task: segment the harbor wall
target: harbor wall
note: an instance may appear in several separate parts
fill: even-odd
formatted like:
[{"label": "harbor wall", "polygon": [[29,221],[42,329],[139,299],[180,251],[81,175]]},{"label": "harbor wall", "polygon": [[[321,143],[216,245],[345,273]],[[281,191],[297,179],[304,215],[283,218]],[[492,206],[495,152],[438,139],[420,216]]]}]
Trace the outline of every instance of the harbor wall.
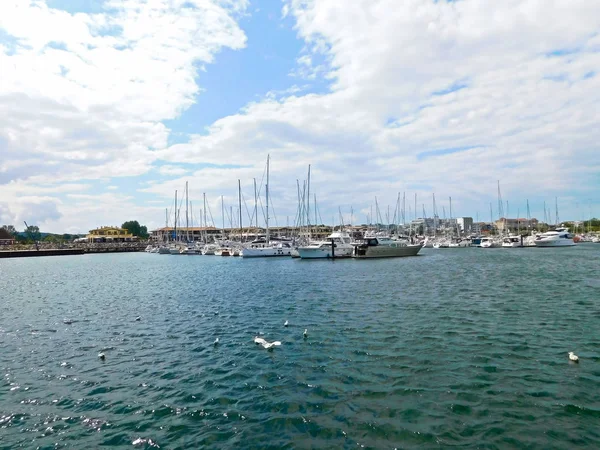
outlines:
[{"label": "harbor wall", "polygon": [[15,246],[11,248],[4,248],[0,250],[0,258],[40,257],[45,256],[55,256],[76,255],[100,253],[112,253],[135,252],[145,251],[147,243],[99,243],[89,244],[78,244],[67,247],[52,247],[45,244],[38,249],[33,246]]}]

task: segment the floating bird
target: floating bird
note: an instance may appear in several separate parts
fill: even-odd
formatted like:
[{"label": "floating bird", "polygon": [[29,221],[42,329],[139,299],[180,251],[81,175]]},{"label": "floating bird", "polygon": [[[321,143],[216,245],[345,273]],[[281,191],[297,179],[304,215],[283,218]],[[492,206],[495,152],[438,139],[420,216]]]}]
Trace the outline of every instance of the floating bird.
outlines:
[{"label": "floating bird", "polygon": [[303,333],[303,337],[306,338],[308,337],[308,332],[306,328]]},{"label": "floating bird", "polygon": [[256,336],[254,337],[254,341],[257,345],[259,344],[263,345],[268,342],[264,339],[258,336]]},{"label": "floating bird", "polygon": [[287,327],[289,324],[288,320],[286,320],[284,324],[284,327]]},{"label": "floating bird", "polygon": [[141,316],[139,316],[135,318],[135,321],[141,321]]},{"label": "floating bird", "polygon": [[217,337],[214,342],[214,346],[217,346],[219,343],[219,338]]},{"label": "floating bird", "polygon": [[265,341],[262,345],[265,349],[271,349],[275,346],[280,346],[281,344],[281,342],[279,341],[275,341],[270,343]]},{"label": "floating bird", "polygon": [[64,319],[63,322],[65,324],[69,324],[69,325],[73,323],[73,321],[69,319]]},{"label": "floating bird", "polygon": [[105,354],[101,352],[101,353],[98,354],[98,356],[101,360],[105,360]]},{"label": "floating bird", "polygon": [[568,352],[569,360],[575,362],[575,363],[579,363],[579,357],[572,352]]}]

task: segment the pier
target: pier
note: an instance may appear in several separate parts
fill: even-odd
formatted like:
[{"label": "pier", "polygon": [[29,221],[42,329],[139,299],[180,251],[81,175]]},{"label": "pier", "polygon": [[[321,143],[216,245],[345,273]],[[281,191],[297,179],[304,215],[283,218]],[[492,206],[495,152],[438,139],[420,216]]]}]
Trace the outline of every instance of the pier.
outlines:
[{"label": "pier", "polygon": [[34,245],[27,245],[11,246],[8,248],[0,250],[0,258],[40,257],[45,256],[58,256],[108,253],[143,252],[147,245],[145,242],[132,242],[130,243],[88,243],[74,244],[62,247],[45,244],[40,245],[38,250]]}]

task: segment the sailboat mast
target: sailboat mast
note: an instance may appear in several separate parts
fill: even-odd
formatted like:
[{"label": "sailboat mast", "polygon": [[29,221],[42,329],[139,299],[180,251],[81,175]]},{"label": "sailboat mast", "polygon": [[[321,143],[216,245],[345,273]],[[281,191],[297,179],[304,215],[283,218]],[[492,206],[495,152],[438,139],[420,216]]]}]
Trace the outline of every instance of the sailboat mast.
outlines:
[{"label": "sailboat mast", "polygon": [[224,240],[225,234],[225,224],[224,205],[224,198],[222,194],[221,198],[222,208],[222,236]]},{"label": "sailboat mast", "polygon": [[192,243],[194,240],[193,223],[193,206],[191,200],[189,205],[190,207],[190,225],[192,229]]},{"label": "sailboat mast", "polygon": [[268,155],[267,158],[267,173],[265,189],[266,193],[266,243],[268,244],[270,240],[269,227],[269,173],[270,155]]},{"label": "sailboat mast", "polygon": [[255,227],[258,228],[258,224],[257,207],[258,198],[257,195],[256,178],[253,179],[254,187],[254,201],[255,199],[254,207],[254,211]]},{"label": "sailboat mast", "polygon": [[207,194],[203,193],[203,201],[204,207],[203,211],[204,225],[204,237],[205,243],[208,243],[207,232],[206,227],[207,229],[207,225],[206,206],[206,195]]},{"label": "sailboat mast", "polygon": [[307,227],[310,227],[310,182],[311,170],[311,166],[309,163],[308,170],[308,174],[307,195],[307,203],[306,207],[307,223]]},{"label": "sailboat mast", "polygon": [[177,227],[178,213],[177,194],[177,190],[175,190],[175,212],[174,231],[174,240],[177,241]]},{"label": "sailboat mast", "polygon": [[188,188],[188,183],[186,180],[186,239],[188,243],[189,241],[189,216],[188,211],[189,207]]},{"label": "sailboat mast", "polygon": [[238,195],[239,213],[239,217],[240,237],[240,243],[242,240],[242,217],[241,198],[241,182],[239,178],[238,181]]}]

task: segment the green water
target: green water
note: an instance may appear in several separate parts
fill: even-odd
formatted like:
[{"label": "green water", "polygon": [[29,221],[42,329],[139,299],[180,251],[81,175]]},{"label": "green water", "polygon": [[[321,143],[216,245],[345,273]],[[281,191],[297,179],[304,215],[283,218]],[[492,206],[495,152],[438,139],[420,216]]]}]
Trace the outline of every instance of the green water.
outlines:
[{"label": "green water", "polygon": [[[95,448],[106,446],[129,448],[486,448],[600,448],[600,245],[589,244],[559,249],[424,249],[420,257],[366,261],[308,261],[285,259],[252,259],[144,254],[94,255],[0,260],[0,448]],[[267,339],[283,343],[271,353],[251,341],[259,331]],[[578,353],[581,364],[569,363],[567,351]]]}]

